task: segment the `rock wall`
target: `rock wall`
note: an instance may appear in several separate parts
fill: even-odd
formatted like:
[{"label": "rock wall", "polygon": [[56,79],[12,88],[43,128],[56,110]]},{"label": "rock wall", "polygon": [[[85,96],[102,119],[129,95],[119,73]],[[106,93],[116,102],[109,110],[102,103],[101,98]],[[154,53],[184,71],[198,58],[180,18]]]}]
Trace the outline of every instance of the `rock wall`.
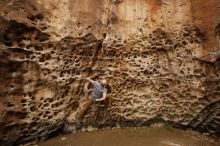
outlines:
[{"label": "rock wall", "polygon": [[107,108],[97,104],[92,106],[81,123],[86,127],[91,126],[101,128],[105,126],[141,126],[160,121],[164,121],[184,127],[190,127],[200,131],[216,134],[220,133],[220,83],[219,59],[220,55],[220,2],[216,0],[209,1],[195,0],[92,0],[65,0],[61,2],[57,0],[1,0],[0,5],[0,57],[0,97],[0,145],[11,145],[48,136],[63,128],[64,123],[73,124],[76,120],[76,115],[89,93],[90,85],[84,81],[87,75],[94,79],[106,78],[112,86],[112,108]]}]

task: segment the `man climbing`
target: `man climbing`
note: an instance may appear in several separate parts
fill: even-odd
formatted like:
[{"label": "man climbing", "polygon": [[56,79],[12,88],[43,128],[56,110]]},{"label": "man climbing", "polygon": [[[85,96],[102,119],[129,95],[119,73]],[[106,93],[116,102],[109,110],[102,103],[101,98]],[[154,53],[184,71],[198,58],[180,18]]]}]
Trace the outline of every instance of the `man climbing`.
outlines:
[{"label": "man climbing", "polygon": [[91,100],[95,101],[93,102],[102,101],[106,99],[107,89],[106,90],[107,81],[104,79],[102,79],[100,83],[97,81],[93,81],[92,79],[88,78],[87,79],[88,81],[93,84],[92,97],[88,97],[93,99]]},{"label": "man climbing", "polygon": [[[111,102],[109,97],[111,94],[111,89],[110,85],[108,85],[106,80],[104,79],[102,79],[100,83],[97,81],[95,81],[89,78],[86,78],[86,80],[90,82],[91,84],[92,82],[93,87],[92,91],[92,95],[89,96],[88,99],[82,108],[79,112],[78,117],[78,119],[82,119],[82,118],[85,114],[89,108],[92,104],[97,102],[104,101],[104,99],[107,103],[108,108],[109,107],[111,103],[109,102]],[[108,98],[108,100],[105,99]]]}]

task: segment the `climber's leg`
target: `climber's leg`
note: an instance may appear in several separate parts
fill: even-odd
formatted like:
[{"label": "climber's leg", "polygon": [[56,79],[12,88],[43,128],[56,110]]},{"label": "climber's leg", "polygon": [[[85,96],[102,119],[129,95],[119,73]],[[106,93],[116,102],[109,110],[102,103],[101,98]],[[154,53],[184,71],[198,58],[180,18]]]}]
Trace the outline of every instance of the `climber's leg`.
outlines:
[{"label": "climber's leg", "polygon": [[91,96],[89,96],[88,100],[86,102],[83,106],[81,110],[79,111],[78,115],[78,119],[82,119],[84,115],[85,115],[89,108],[93,103],[93,100]]},{"label": "climber's leg", "polygon": [[105,103],[109,109],[110,106],[111,108],[112,103],[111,94],[107,94],[106,97]]}]

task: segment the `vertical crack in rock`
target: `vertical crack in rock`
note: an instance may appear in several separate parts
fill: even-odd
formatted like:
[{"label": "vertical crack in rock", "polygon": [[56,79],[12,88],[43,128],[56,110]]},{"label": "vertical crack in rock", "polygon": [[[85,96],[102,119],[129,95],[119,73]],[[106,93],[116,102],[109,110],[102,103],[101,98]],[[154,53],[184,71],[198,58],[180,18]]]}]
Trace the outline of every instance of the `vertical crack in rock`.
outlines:
[{"label": "vertical crack in rock", "polygon": [[[76,93],[78,97],[85,98],[89,97],[88,96],[87,93],[89,92],[87,88],[88,85],[86,85],[86,79],[88,76],[89,78],[93,71],[93,68],[98,61],[99,57],[101,57],[103,49],[103,42],[104,38],[102,41],[98,43],[98,45],[95,50],[95,51],[91,60],[91,62],[88,67],[85,68],[82,74],[82,75],[79,80],[79,85],[78,85]],[[71,110],[70,110],[66,117],[69,118],[67,117],[71,114]],[[70,108],[72,105],[73,107],[75,103],[73,103],[73,106],[72,103],[69,104]],[[78,99],[79,101],[80,103],[80,99]],[[72,109],[71,107],[70,109]],[[80,110],[79,108],[78,110]]]}]

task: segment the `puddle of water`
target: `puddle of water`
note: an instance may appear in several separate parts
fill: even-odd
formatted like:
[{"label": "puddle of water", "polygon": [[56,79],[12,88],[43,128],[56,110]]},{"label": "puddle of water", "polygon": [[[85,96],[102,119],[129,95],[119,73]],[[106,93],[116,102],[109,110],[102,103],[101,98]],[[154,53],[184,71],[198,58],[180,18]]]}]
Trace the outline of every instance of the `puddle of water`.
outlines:
[{"label": "puddle of water", "polygon": [[193,132],[185,131],[174,129],[169,129],[161,127],[154,127],[150,128],[141,128],[111,129],[106,129],[98,131],[76,133],[68,135],[64,135],[53,138],[38,144],[40,146],[73,146],[220,146],[220,141],[214,141],[214,140],[198,134]]}]

